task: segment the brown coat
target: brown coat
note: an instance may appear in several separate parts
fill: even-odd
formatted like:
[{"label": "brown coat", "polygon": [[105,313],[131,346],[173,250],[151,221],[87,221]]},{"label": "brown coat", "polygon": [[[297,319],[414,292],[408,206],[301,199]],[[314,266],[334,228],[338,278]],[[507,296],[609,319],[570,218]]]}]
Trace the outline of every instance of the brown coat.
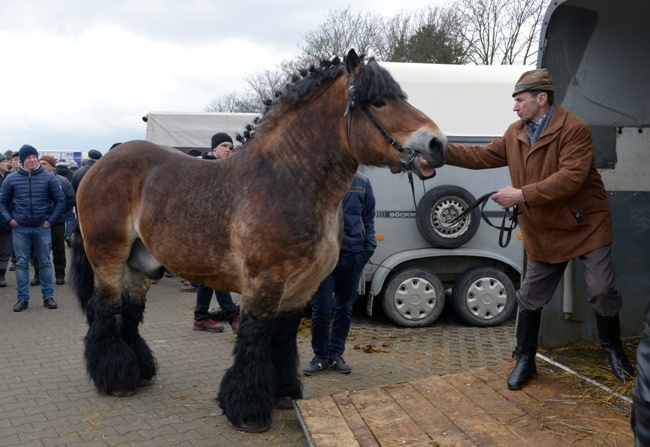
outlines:
[{"label": "brown coat", "polygon": [[508,165],[513,188],[522,188],[526,202],[520,209],[519,223],[524,237],[524,246],[529,259],[549,263],[561,263],[612,243],[613,233],[609,204],[601,177],[595,167],[593,143],[590,130],[586,123],[577,116],[556,105],[548,127],[532,148],[523,121],[511,124],[503,136],[484,146],[449,144],[447,164],[472,169],[494,168]]}]

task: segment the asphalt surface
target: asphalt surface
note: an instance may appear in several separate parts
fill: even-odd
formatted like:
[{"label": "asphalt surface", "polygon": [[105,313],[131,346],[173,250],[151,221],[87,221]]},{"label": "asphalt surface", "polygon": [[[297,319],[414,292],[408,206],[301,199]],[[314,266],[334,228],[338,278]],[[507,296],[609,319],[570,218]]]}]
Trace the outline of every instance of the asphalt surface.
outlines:
[{"label": "asphalt surface", "polygon": [[[60,307],[54,311],[43,307],[39,287],[31,287],[30,308],[18,314],[12,311],[16,298],[15,274],[7,272],[8,287],[0,289],[0,446],[156,446],[307,446],[308,442],[294,410],[275,410],[272,429],[266,433],[254,434],[239,432],[230,425],[214,400],[222,375],[231,363],[231,354],[235,337],[228,326],[222,334],[191,330],[195,294],[181,291],[179,278],[164,278],[151,287],[141,333],[152,349],[159,363],[159,372],[154,385],[139,389],[136,395],[122,398],[98,394],[86,376],[83,360],[83,341],[87,328],[84,318],[68,285],[55,286],[55,298]],[[344,358],[353,367],[352,374],[342,375],[329,369],[304,379],[304,398],[381,386],[503,362],[510,359],[514,319],[497,328],[479,328],[464,326],[448,308],[435,324],[426,328],[411,329],[395,327],[381,315],[367,316],[361,304],[356,311]],[[306,364],[312,357],[309,334],[309,319],[305,319],[297,340],[302,364]]]}]

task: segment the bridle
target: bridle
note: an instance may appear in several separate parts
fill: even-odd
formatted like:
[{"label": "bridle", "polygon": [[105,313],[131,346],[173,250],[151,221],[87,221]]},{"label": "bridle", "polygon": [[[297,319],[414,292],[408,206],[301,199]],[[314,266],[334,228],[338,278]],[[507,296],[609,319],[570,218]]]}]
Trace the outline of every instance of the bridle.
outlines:
[{"label": "bridle", "polygon": [[[395,148],[399,153],[400,162],[403,168],[411,175],[412,168],[411,167],[416,155],[414,150],[409,146],[403,146],[392,136],[384,128],[372,114],[369,110],[367,106],[360,108],[379,131],[389,144]],[[354,97],[355,95],[355,88],[350,76],[348,78],[348,99],[345,110],[344,115],[347,121],[346,127],[347,131],[347,137],[349,142],[353,111],[358,107]]]}]

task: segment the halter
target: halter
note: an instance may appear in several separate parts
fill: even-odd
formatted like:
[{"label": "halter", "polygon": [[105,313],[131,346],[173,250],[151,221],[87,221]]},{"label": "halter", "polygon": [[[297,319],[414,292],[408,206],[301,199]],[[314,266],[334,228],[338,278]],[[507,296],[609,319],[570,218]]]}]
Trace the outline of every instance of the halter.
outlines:
[{"label": "halter", "polygon": [[[415,157],[415,152],[410,146],[402,146],[395,138],[390,135],[371,113],[366,106],[361,109],[379,131],[389,144],[395,148],[400,154],[400,159],[402,166],[408,173],[411,177],[411,165]],[[348,77],[348,99],[345,110],[344,115],[347,119],[347,136],[349,141],[352,119],[352,113],[356,108],[356,104],[354,98],[354,85],[351,80],[351,77]],[[401,156],[406,154],[406,159]]]}]

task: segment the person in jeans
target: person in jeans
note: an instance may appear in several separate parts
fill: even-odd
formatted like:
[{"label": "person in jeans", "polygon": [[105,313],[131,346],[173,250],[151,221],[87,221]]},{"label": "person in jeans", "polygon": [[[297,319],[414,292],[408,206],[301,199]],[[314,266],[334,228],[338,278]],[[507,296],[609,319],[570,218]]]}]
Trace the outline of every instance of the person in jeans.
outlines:
[{"label": "person in jeans", "polygon": [[[196,284],[197,290],[197,297],[194,315],[193,329],[214,332],[223,332],[224,326],[215,321],[213,315],[209,313],[209,308],[213,292],[216,292],[217,301],[220,307],[223,318],[229,321],[233,333],[237,334],[240,320],[239,310],[238,306],[234,304],[231,293],[222,291],[216,291],[206,286]],[[226,133],[220,132],[213,135],[211,139],[211,151],[203,155],[201,159],[212,160],[219,160],[228,157],[231,153],[233,145],[233,139]],[[193,288],[196,285],[190,284]]]},{"label": "person in jeans", "polygon": [[[65,284],[65,278],[67,261],[65,249],[65,238],[67,213],[72,211],[75,205],[76,199],[76,195],[72,185],[65,176],[60,175],[55,173],[54,157],[50,155],[42,155],[39,160],[43,169],[53,174],[61,186],[66,200],[66,209],[64,213],[57,222],[53,222],[50,229],[51,233],[52,258],[53,262],[56,285],[61,285]],[[30,285],[35,286],[39,285],[39,267],[34,256],[32,259],[35,273]]]},{"label": "person in jeans", "polygon": [[315,355],[311,362],[303,368],[304,375],[313,375],[329,366],[339,373],[351,373],[351,368],[342,357],[345,349],[345,342],[350,330],[353,305],[357,297],[359,284],[363,268],[374,252],[377,245],[374,226],[375,200],[370,182],[364,174],[357,172],[343,201],[344,227],[344,234],[338,262],[330,275],[323,280],[311,301],[312,311],[311,327],[312,337],[312,348]]},{"label": "person in jeans", "polygon": [[65,211],[65,199],[63,191],[55,176],[45,171],[39,162],[38,152],[33,146],[23,145],[19,151],[20,163],[16,172],[5,179],[0,190],[0,214],[3,221],[8,222],[12,229],[14,250],[16,257],[16,278],[18,286],[18,299],[13,312],[19,312],[28,309],[30,273],[29,269],[30,251],[33,245],[39,266],[39,277],[44,306],[50,309],[57,309],[57,304],[54,299],[52,263],[50,259],[52,222],[57,222]]},{"label": "person in jeans", "polygon": [[[8,222],[0,222],[0,287],[7,287],[7,283],[5,277],[9,262],[13,255],[13,249],[12,230]],[[4,154],[0,154],[0,187],[6,177],[10,174],[9,170],[10,166],[10,161]]]}]

